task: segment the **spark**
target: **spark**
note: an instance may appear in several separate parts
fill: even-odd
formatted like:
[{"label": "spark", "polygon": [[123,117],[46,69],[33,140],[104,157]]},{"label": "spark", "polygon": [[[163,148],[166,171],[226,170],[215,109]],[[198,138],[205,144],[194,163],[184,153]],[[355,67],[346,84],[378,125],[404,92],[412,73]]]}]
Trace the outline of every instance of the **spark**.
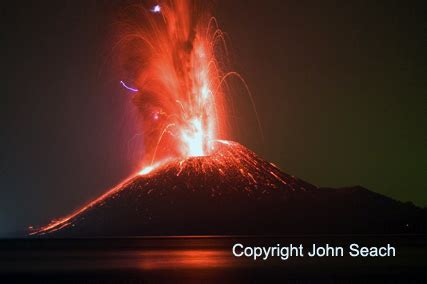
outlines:
[{"label": "spark", "polygon": [[121,81],[120,80],[120,84],[125,88],[130,91],[134,92],[138,92],[139,90],[135,88],[129,87],[125,82]]},{"label": "spark", "polygon": [[166,133],[169,133],[169,128],[173,127],[176,125],[172,123],[168,125],[167,125],[163,130],[160,136],[159,137],[155,147],[153,155],[150,166],[152,166],[154,163],[156,156],[159,145],[163,138]]}]

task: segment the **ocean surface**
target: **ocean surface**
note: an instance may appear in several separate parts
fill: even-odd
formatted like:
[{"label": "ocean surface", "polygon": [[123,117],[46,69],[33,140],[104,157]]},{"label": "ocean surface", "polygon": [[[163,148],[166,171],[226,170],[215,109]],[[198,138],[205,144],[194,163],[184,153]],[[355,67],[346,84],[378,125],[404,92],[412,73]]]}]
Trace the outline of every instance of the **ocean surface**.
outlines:
[{"label": "ocean surface", "polygon": [[[427,274],[427,236],[366,236],[298,236],[246,237],[224,236],[152,237],[77,239],[0,239],[0,282],[11,280],[22,280],[30,282],[73,283],[139,283],[143,282],[192,283],[225,283],[264,282],[270,280],[286,280],[290,282],[304,283],[322,280],[328,282],[376,282],[382,280],[397,282],[416,282],[425,283]],[[246,246],[282,246],[302,244],[308,250],[313,244],[320,245],[343,246],[346,252],[349,245],[353,243],[365,246],[385,246],[389,243],[396,248],[396,257],[378,257],[376,258],[350,257],[347,253],[343,256],[315,257],[290,257],[287,261],[275,256],[266,260],[232,256],[232,246],[238,242]]]}]

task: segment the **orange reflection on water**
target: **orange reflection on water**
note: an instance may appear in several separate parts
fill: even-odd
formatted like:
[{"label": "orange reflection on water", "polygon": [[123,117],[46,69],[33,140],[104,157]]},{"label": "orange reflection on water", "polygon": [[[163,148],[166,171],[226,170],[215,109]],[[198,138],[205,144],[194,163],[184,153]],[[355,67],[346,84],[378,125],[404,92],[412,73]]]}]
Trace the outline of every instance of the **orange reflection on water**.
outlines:
[{"label": "orange reflection on water", "polygon": [[143,252],[140,253],[141,258],[139,261],[139,268],[146,270],[171,269],[201,269],[223,267],[229,267],[235,265],[236,259],[229,253],[231,252],[225,250],[203,249],[197,250],[155,250]]}]

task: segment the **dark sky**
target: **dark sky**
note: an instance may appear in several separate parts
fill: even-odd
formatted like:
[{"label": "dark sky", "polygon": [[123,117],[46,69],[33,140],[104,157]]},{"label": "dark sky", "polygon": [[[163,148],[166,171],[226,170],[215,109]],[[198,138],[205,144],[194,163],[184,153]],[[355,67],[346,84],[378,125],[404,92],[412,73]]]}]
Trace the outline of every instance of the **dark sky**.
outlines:
[{"label": "dark sky", "polygon": [[[239,133],[237,139],[287,172],[319,186],[337,187],[359,185],[403,201],[411,200],[418,205],[427,206],[426,172],[427,168],[426,149],[426,91],[427,10],[415,1],[410,5],[404,1],[323,1],[217,1],[215,15],[231,40],[234,68],[245,77],[256,101],[265,137],[264,144],[256,138],[259,134],[253,121],[238,121],[246,131]],[[62,216],[104,192],[134,170],[140,157],[134,145],[141,138],[136,136],[128,98],[117,83],[120,79],[111,62],[112,32],[118,8],[124,5],[117,1],[10,1],[1,5],[1,62],[0,66],[2,90],[0,109],[0,235],[24,228],[31,224],[44,224],[54,217]]]}]

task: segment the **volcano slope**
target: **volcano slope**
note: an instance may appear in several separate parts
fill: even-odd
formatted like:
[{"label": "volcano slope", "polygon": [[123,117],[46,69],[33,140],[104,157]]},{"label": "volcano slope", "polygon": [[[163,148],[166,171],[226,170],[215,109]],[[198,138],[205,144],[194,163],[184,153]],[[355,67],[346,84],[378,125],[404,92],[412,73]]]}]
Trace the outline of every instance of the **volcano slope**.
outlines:
[{"label": "volcano slope", "polygon": [[171,162],[146,175],[139,175],[131,178],[71,215],[32,232],[36,236],[65,237],[117,236],[203,235],[255,235],[359,233],[410,233],[426,231],[426,209],[421,209],[409,203],[402,203],[360,187],[336,189],[319,188],[282,172],[276,166],[261,159],[254,153],[238,143],[226,141],[218,141],[216,147],[216,151],[210,156],[188,158],[184,160]]}]

